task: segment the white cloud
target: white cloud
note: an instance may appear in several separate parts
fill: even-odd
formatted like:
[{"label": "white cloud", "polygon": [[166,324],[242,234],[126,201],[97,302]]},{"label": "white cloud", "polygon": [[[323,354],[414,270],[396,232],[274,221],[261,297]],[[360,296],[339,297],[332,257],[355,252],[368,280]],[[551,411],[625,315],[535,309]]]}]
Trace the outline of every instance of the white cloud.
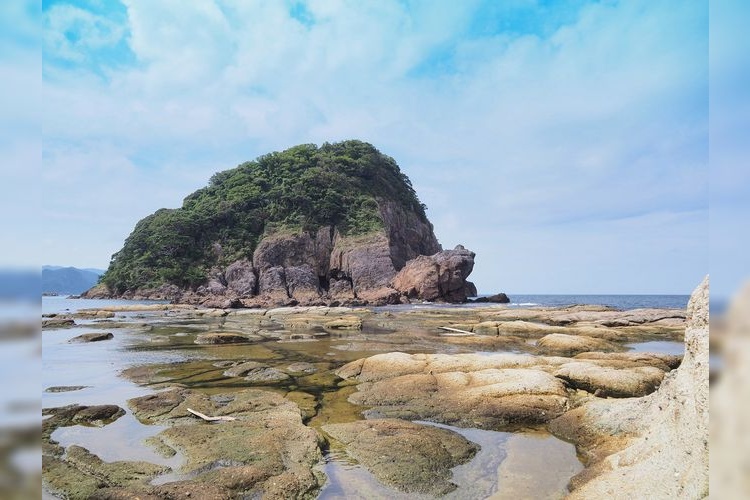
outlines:
[{"label": "white cloud", "polygon": [[125,31],[124,27],[107,18],[74,6],[62,4],[56,4],[46,11],[44,18],[44,30],[43,35],[44,50],[48,55],[74,62],[83,62],[87,60],[91,51],[114,45],[121,40]]},{"label": "white cloud", "polygon": [[[107,190],[107,209],[101,211],[102,220],[112,220],[123,238],[143,212],[126,209],[136,193],[143,209],[175,203],[215,172],[267,152],[299,143],[356,138],[368,140],[400,162],[429,208],[439,237],[448,247],[460,242],[491,255],[499,254],[506,238],[518,243],[530,228],[545,232],[550,225],[567,223],[565,231],[551,231],[580,254],[597,251],[586,247],[593,230],[580,222],[593,219],[604,221],[639,214],[703,210],[706,191],[705,13],[698,4],[660,1],[635,1],[589,5],[581,11],[577,21],[544,38],[534,35],[475,38],[465,36],[475,5],[465,2],[449,2],[439,8],[426,1],[408,11],[401,2],[356,3],[314,0],[306,6],[315,22],[307,27],[290,16],[284,3],[230,1],[193,3],[128,0],[128,39],[138,64],[113,71],[108,82],[52,67],[45,87],[47,154],[55,158],[54,167],[69,176],[72,197],[90,188],[93,179],[75,165],[92,163],[71,152],[95,148],[99,161],[120,165],[111,181],[122,188]],[[117,247],[80,231],[76,240],[88,242],[89,251],[80,254],[99,266]],[[664,226],[647,234],[658,255],[658,239],[689,233],[689,225]],[[424,64],[444,56],[451,71],[441,72]],[[169,178],[169,195],[143,184]],[[49,202],[48,211],[65,213],[64,198]],[[500,279],[493,270],[478,265],[476,273]],[[675,269],[693,265],[695,259],[674,260]],[[520,275],[507,286],[523,289]],[[530,265],[526,275],[539,277],[539,270]],[[699,228],[700,215],[689,218]]]}]

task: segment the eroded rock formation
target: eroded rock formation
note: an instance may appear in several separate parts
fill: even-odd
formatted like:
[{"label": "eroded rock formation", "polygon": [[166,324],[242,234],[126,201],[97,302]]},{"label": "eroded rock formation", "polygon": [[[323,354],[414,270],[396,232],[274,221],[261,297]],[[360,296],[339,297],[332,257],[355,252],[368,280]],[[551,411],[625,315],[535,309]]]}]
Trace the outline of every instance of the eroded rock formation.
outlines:
[{"label": "eroded rock formation", "polygon": [[[566,413],[550,423],[549,428],[557,434],[575,443],[588,462],[588,468],[571,480],[573,492],[570,498],[705,498],[708,494],[708,435],[709,343],[708,332],[709,310],[709,285],[707,277],[693,293],[688,306],[684,358],[678,369],[665,375],[658,390],[643,398],[618,399],[594,399]],[[591,380],[597,375],[591,372]]]}]

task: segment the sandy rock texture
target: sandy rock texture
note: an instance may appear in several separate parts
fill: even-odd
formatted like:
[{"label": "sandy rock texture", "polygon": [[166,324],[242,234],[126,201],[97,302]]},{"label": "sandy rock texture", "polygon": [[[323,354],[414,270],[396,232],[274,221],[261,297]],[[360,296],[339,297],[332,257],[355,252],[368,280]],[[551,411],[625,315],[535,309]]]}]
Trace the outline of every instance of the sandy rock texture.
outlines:
[{"label": "sandy rock texture", "polygon": [[702,498],[708,495],[708,359],[709,285],[707,277],[692,294],[687,311],[687,324],[685,332],[685,355],[678,369],[666,375],[658,390],[646,397],[617,400],[595,398],[568,412],[550,423],[548,427],[559,436],[575,442],[588,463],[586,469],[571,480],[572,493],[569,498]]},{"label": "sandy rock texture", "polygon": [[365,415],[393,417],[413,420],[422,419],[468,427],[495,429],[543,423],[562,414],[567,408],[567,394],[565,386],[561,380],[542,370],[531,369],[537,362],[532,356],[514,355],[498,355],[485,357],[473,355],[436,355],[388,353],[374,356],[345,365],[336,373],[343,378],[356,378],[359,382],[358,391],[348,398],[352,403],[372,407]]}]

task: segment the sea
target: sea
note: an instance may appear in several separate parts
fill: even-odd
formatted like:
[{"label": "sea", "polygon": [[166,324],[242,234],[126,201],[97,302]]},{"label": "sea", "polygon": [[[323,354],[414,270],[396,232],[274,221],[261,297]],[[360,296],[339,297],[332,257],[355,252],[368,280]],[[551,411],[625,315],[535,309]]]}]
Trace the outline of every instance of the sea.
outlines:
[{"label": "sea", "polygon": [[[582,304],[607,306],[622,310],[629,310],[641,308],[659,308],[682,309],[686,308],[690,295],[584,295],[526,294],[508,294],[511,302],[504,307],[559,307]],[[136,301],[93,299],[76,299],[65,296],[43,296],[42,301],[42,313],[59,313],[74,312],[81,309],[126,304],[141,303],[145,304],[164,303],[166,301]],[[389,309],[400,310],[413,308],[436,307],[486,307],[493,304],[484,303],[444,304],[425,302],[415,304],[391,306],[386,306],[382,309]],[[480,294],[479,297],[486,297],[493,294]]]},{"label": "sea", "polygon": [[515,307],[550,306],[566,306],[582,304],[591,305],[600,305],[612,307],[623,310],[629,310],[643,308],[667,308],[682,309],[686,308],[689,300],[689,295],[562,295],[540,294],[508,294],[511,301],[510,306]]}]

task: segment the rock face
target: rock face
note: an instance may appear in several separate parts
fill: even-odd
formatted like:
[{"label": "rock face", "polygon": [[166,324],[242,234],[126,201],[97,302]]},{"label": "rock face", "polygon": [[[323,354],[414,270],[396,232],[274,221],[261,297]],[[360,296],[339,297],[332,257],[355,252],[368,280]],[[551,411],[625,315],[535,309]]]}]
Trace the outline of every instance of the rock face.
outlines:
[{"label": "rock face", "polygon": [[678,369],[666,374],[658,390],[647,397],[621,400],[595,399],[572,410],[550,423],[549,428],[557,434],[575,443],[588,462],[588,468],[571,480],[572,498],[702,498],[708,496],[708,427],[709,351],[708,342],[709,296],[708,277],[692,294],[688,307],[685,335],[685,355]]},{"label": "rock face", "polygon": [[187,197],[181,209],[161,210],[140,221],[98,285],[83,294],[88,298],[160,299],[216,307],[329,304],[334,303],[379,305],[414,300],[463,302],[477,290],[467,279],[474,266],[474,253],[460,246],[444,252],[408,179],[390,159],[365,142],[347,141],[323,146],[305,145],[269,155],[213,177],[211,185]]},{"label": "rock face", "polygon": [[[223,270],[216,270],[205,284],[193,290],[181,289],[172,285],[126,292],[121,296],[133,299],[158,299],[201,304],[208,307],[227,307],[289,305],[320,305],[335,302],[346,304],[392,304],[410,300],[429,301],[465,302],[467,297],[476,295],[476,288],[467,279],[473,268],[475,254],[460,245],[453,250],[441,251],[430,225],[413,221],[415,226],[409,229],[397,225],[411,218],[387,203],[384,213],[394,217],[393,226],[387,226],[385,231],[358,237],[344,237],[334,227],[323,227],[315,233],[278,234],[262,240],[254,253],[252,263],[248,258],[235,261]],[[83,295],[88,298],[100,298],[117,296],[99,285]]]}]

